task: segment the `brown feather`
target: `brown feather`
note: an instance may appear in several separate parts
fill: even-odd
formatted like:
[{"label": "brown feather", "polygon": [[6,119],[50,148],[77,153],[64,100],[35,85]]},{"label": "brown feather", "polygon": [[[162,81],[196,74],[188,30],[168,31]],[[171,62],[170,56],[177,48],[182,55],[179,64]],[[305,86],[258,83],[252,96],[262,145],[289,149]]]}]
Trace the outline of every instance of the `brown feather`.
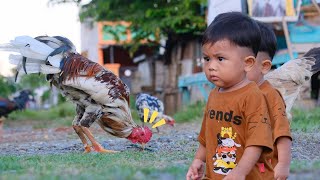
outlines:
[{"label": "brown feather", "polygon": [[128,103],[129,99],[129,90],[128,90],[126,85],[115,75],[110,71],[105,71],[100,75],[95,78],[98,81],[102,83],[104,83],[112,85],[112,87],[111,87],[108,95],[113,98],[116,99],[120,99],[122,98],[127,100]]},{"label": "brown feather", "polygon": [[80,76],[83,77],[88,77],[88,78],[93,76],[97,73],[104,69],[103,67],[96,63],[91,61],[84,57],[79,54],[77,54],[69,53],[67,59],[69,60],[66,60],[63,66],[61,75],[60,77],[62,81],[66,80],[70,80]]},{"label": "brown feather", "polygon": [[107,132],[117,137],[125,138],[129,136],[131,133],[133,128],[137,126],[135,125],[136,126],[129,124],[131,122],[121,121],[117,121],[110,118],[109,119],[107,115],[105,115],[100,118],[102,119],[99,119],[98,123],[101,127],[103,129]]}]

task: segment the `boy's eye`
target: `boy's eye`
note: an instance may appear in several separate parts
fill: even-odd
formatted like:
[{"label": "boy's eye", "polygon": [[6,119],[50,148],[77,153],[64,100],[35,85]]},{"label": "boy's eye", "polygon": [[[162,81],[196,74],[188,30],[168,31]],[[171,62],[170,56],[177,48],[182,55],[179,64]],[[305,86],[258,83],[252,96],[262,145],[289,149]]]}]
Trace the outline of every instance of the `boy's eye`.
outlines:
[{"label": "boy's eye", "polygon": [[218,57],[218,60],[221,61],[226,60],[222,57]]},{"label": "boy's eye", "polygon": [[210,61],[210,58],[208,57],[203,57],[204,61]]}]

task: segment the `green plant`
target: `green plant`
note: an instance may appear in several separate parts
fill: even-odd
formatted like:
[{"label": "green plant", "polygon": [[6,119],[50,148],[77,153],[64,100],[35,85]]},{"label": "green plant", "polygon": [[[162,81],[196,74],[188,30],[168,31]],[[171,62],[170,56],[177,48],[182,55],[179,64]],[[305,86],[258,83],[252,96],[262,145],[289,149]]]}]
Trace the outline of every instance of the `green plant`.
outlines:
[{"label": "green plant", "polygon": [[174,114],[174,118],[176,122],[188,122],[194,120],[202,119],[204,113],[205,107],[205,102],[203,101],[199,101],[194,104],[189,105],[185,107],[180,111]]},{"label": "green plant", "polygon": [[294,109],[293,108],[292,115],[293,113],[293,118],[291,124],[291,126],[292,130],[297,131],[308,132],[312,132],[319,131],[320,129],[320,107],[310,110]]},{"label": "green plant", "polygon": [[51,95],[51,89],[47,89],[49,90],[45,91],[41,97],[41,101],[44,102],[47,100],[49,100],[49,99]]},{"label": "green plant", "polygon": [[48,86],[48,84],[46,80],[44,79],[46,79],[44,74],[30,74],[26,76],[22,76],[18,83],[21,87],[31,89],[35,89],[42,86]]},{"label": "green plant", "polygon": [[66,98],[63,96],[61,96],[63,95],[59,93],[58,96],[58,104],[62,104],[66,102]]},{"label": "green plant", "polygon": [[[163,46],[159,43],[161,38],[166,39],[165,52],[165,56],[166,62],[170,62],[171,58],[171,52],[176,45],[182,44],[190,40],[199,38],[207,26],[206,22],[205,13],[207,4],[207,0],[166,0],[154,0],[150,1],[142,0],[107,0],[93,0],[86,4],[81,4],[81,0],[49,0],[50,3],[64,3],[73,2],[81,6],[79,15],[80,21],[84,21],[88,22],[93,21],[111,21],[115,22],[124,21],[131,23],[127,29],[131,31],[131,35],[132,41],[128,42],[131,50],[131,54],[138,49],[142,41],[147,42],[143,45],[158,46]],[[106,32],[114,37],[113,39],[118,40],[123,36],[123,33],[119,33],[115,28],[105,28]]]},{"label": "green plant", "polygon": [[0,75],[0,96],[5,97],[9,96],[10,95],[15,92],[18,88],[10,79]]}]

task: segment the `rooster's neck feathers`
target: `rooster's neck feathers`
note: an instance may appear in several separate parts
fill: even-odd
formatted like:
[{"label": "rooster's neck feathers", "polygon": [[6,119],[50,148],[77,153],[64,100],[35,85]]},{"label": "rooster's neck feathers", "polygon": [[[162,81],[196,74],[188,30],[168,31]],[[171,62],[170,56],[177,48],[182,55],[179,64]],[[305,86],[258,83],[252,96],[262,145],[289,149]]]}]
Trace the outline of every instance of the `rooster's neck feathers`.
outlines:
[{"label": "rooster's neck feathers", "polygon": [[66,80],[70,80],[80,76],[89,77],[95,76],[97,73],[103,70],[103,67],[96,63],[91,61],[84,57],[79,54],[68,53],[68,57],[67,55],[61,62],[60,65],[62,72],[60,76],[60,77],[62,81]]}]

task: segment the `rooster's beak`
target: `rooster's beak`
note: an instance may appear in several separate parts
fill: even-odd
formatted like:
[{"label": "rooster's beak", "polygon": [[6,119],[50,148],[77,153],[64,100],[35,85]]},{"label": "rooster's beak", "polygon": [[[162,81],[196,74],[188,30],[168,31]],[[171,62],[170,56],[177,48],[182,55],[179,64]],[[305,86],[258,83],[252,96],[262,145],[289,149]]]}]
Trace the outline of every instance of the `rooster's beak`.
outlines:
[{"label": "rooster's beak", "polygon": [[145,143],[142,143],[141,146],[142,146],[142,150],[146,149],[145,148]]}]

